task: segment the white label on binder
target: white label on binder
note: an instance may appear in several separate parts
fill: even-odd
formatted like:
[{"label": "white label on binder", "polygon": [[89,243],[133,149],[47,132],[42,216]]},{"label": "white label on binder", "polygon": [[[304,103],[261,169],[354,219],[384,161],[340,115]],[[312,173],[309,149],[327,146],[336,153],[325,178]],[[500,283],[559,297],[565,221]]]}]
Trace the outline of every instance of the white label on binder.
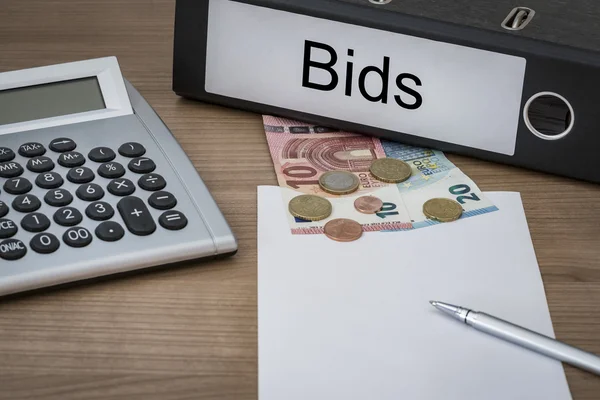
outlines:
[{"label": "white label on binder", "polygon": [[514,154],[526,62],[524,58],[307,16],[226,0],[209,0],[209,8],[205,91],[211,93],[404,133],[508,155]]}]

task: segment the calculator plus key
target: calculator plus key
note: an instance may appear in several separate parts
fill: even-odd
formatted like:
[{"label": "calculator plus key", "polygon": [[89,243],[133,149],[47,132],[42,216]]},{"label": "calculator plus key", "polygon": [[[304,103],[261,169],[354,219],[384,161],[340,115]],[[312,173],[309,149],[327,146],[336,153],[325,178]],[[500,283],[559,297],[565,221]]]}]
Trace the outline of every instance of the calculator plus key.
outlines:
[{"label": "calculator plus key", "polygon": [[105,202],[100,201],[89,204],[85,211],[86,215],[91,219],[98,221],[104,221],[112,218],[114,214],[114,210],[112,206]]},{"label": "calculator plus key", "polygon": [[64,207],[57,210],[54,215],[53,218],[56,223],[62,226],[73,226],[79,224],[83,219],[82,215],[76,208],[70,207]]},{"label": "calculator plus key", "polygon": [[76,148],[76,144],[73,140],[66,138],[58,138],[51,141],[49,147],[52,151],[57,152],[61,152],[59,153],[68,152],[73,150]]},{"label": "calculator plus key", "polygon": [[129,231],[136,235],[143,236],[152,234],[156,229],[156,225],[150,214],[148,209],[144,203],[140,198],[131,196],[121,199],[117,205],[117,208]]},{"label": "calculator plus key", "polygon": [[152,159],[146,158],[135,158],[129,162],[128,167],[132,172],[137,173],[143,174],[152,172],[156,169],[156,165]]},{"label": "calculator plus key", "polygon": [[34,195],[30,194],[16,196],[12,203],[12,208],[20,212],[27,213],[31,212],[36,211],[41,207],[41,203],[39,199]]},{"label": "calculator plus key", "polygon": [[19,154],[24,157],[35,157],[44,155],[46,151],[45,147],[41,144],[36,142],[31,142],[23,144],[19,148]]},{"label": "calculator plus key", "polygon": [[108,191],[112,194],[118,196],[127,196],[131,194],[135,191],[135,186],[133,182],[128,179],[115,179],[110,182],[107,187]]},{"label": "calculator plus key", "polygon": [[72,227],[65,232],[63,236],[63,241],[68,245],[72,247],[79,248],[84,247],[88,245],[92,242],[92,236],[89,231],[85,228],[81,227]]},{"label": "calculator plus key", "polygon": [[9,208],[7,204],[2,201],[0,201],[0,218],[1,218],[7,215],[9,211]]},{"label": "calculator plus key", "polygon": [[107,147],[97,147],[93,149],[88,153],[88,158],[95,162],[108,162],[114,160],[116,156],[115,152],[111,149]]},{"label": "calculator plus key", "polygon": [[129,142],[124,144],[119,147],[118,151],[122,156],[127,157],[140,157],[145,154],[146,150],[141,144],[134,142]]},{"label": "calculator plus key", "polygon": [[187,225],[188,221],[184,214],[178,211],[165,211],[159,218],[159,222],[162,227],[169,230],[178,230],[182,229]]},{"label": "calculator plus key", "polygon": [[162,176],[158,174],[148,174],[143,176],[138,180],[138,184],[142,189],[150,191],[156,191],[161,190],[166,187],[166,182]]},{"label": "calculator plus key", "polygon": [[0,163],[0,177],[5,178],[11,178],[19,176],[24,172],[23,168],[19,163],[10,161],[12,162],[8,162]]},{"label": "calculator plus key", "polygon": [[63,185],[64,181],[62,177],[58,173],[54,172],[46,172],[48,173],[39,174],[36,179],[36,185],[44,189],[54,189],[59,187]]},{"label": "calculator plus key", "polygon": [[161,210],[167,210],[173,208],[177,203],[175,196],[170,193],[166,191],[160,191],[154,193],[149,197],[148,202],[153,208]]},{"label": "calculator plus key", "polygon": [[94,201],[99,200],[104,197],[105,191],[97,184],[91,183],[89,184],[82,185],[77,189],[76,193],[79,198],[85,201]]},{"label": "calculator plus key", "polygon": [[122,177],[126,173],[125,169],[121,163],[115,162],[110,162],[101,165],[97,171],[99,175],[105,178],[109,179],[113,179]]},{"label": "calculator plus key", "polygon": [[4,189],[7,193],[15,195],[24,194],[28,193],[32,189],[32,185],[30,181],[25,178],[20,177],[18,178],[13,178],[6,181],[4,185]]},{"label": "calculator plus key", "polygon": [[84,156],[80,152],[71,151],[73,152],[62,153],[58,158],[58,162],[61,166],[69,168],[77,167],[83,165],[86,161]]},{"label": "calculator plus key", "polygon": [[60,243],[56,236],[50,233],[40,233],[35,235],[30,242],[30,246],[35,252],[43,254],[49,254],[54,252],[60,247]]},{"label": "calculator plus key", "polygon": [[26,215],[21,221],[21,227],[27,231],[32,232],[40,232],[44,231],[49,228],[51,223],[47,216],[43,214],[35,212],[37,213],[31,213]]},{"label": "calculator plus key", "polygon": [[8,239],[0,242],[0,258],[7,260],[17,260],[25,256],[27,252],[27,248],[24,243],[20,240],[14,239]]},{"label": "calculator plus key", "polygon": [[47,172],[53,170],[55,166],[54,162],[49,157],[45,156],[40,156],[30,159],[27,163],[27,168],[31,171],[37,173]]},{"label": "calculator plus key", "polygon": [[73,201],[73,197],[71,193],[64,189],[57,189],[55,190],[51,190],[47,192],[44,198],[45,202],[49,205],[55,207],[63,207],[69,205]]},{"label": "calculator plus key", "polygon": [[13,160],[15,158],[15,154],[10,148],[4,147],[0,147],[0,162],[5,162]]},{"label": "calculator plus key", "polygon": [[94,172],[90,169],[86,167],[78,167],[70,169],[67,175],[67,179],[71,182],[79,184],[91,182],[95,177]]},{"label": "calculator plus key", "polygon": [[107,221],[98,225],[95,231],[96,236],[100,239],[104,241],[112,242],[120,240],[124,235],[124,230],[122,226],[118,223],[113,221]]},{"label": "calculator plus key", "polygon": [[16,233],[17,233],[18,229],[17,225],[11,220],[7,219],[0,219],[0,239],[5,239],[13,237]]}]

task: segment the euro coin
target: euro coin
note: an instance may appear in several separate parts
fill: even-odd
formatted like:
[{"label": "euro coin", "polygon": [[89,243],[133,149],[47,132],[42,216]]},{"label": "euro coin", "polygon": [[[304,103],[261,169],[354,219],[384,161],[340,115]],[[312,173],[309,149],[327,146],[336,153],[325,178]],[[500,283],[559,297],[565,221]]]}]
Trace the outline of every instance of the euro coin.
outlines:
[{"label": "euro coin", "polygon": [[342,218],[334,219],[326,223],[324,227],[324,234],[329,238],[336,241],[343,242],[349,242],[354,241],[358,239],[362,236],[362,226],[357,222],[353,220]]},{"label": "euro coin", "polygon": [[336,195],[342,195],[355,192],[359,187],[360,181],[356,175],[347,171],[330,171],[321,175],[319,179],[319,185],[325,192]]},{"label": "euro coin", "polygon": [[433,198],[424,203],[423,208],[423,212],[427,218],[433,219],[442,222],[451,222],[459,219],[462,214],[462,206],[456,201],[445,198]]},{"label": "euro coin", "polygon": [[317,221],[325,219],[331,215],[332,211],[332,205],[327,199],[314,195],[301,195],[293,198],[289,203],[289,211],[294,216],[306,220],[313,221]]},{"label": "euro coin", "polygon": [[370,171],[373,176],[380,181],[388,183],[400,183],[410,178],[412,171],[410,165],[401,160],[390,158],[381,158],[383,159],[378,159],[373,162],[370,167]]},{"label": "euro coin", "polygon": [[376,213],[382,209],[383,205],[382,200],[374,196],[361,196],[354,201],[354,206],[356,210],[362,213],[367,214],[372,214]]}]

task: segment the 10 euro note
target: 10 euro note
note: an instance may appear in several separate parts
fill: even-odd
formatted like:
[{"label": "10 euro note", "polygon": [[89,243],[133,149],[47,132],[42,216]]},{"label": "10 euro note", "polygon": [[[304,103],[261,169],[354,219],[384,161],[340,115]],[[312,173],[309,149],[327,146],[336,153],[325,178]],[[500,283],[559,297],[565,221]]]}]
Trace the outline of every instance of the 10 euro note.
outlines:
[{"label": "10 euro note", "polygon": [[[373,137],[335,130],[286,119],[263,115],[264,125],[279,184],[282,188],[282,199],[286,206],[292,198],[301,194],[313,194],[328,198],[334,210],[329,218],[319,221],[308,221],[289,215],[287,217],[293,234],[322,234],[325,223],[336,218],[350,218],[360,223],[365,231],[390,231],[418,229],[439,223],[429,219],[423,213],[423,204],[432,198],[443,197],[458,201],[463,207],[462,219],[498,210],[483,194],[471,179],[453,164],[439,151],[410,146]],[[368,170],[374,160],[385,157],[403,160],[411,166],[412,174],[409,179],[398,184],[383,183],[374,178]],[[351,194],[341,196],[328,193],[320,188],[318,180],[323,173],[335,170],[343,170],[355,174],[360,182],[359,190]],[[383,200],[383,207],[377,214],[362,214],[354,208],[354,200],[365,195],[373,195]]]}]

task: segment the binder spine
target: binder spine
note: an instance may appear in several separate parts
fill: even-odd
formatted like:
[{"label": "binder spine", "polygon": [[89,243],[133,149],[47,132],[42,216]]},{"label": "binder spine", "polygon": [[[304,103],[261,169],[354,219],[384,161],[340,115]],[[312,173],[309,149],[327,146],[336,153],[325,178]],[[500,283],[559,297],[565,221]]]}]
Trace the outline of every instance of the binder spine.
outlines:
[{"label": "binder spine", "polygon": [[[286,0],[177,0],[176,9],[173,73],[173,90],[181,96],[265,114],[272,114],[441,150],[600,183],[600,173],[592,161],[600,145],[598,132],[600,96],[595,89],[600,87],[600,56],[594,52],[523,37],[514,32],[504,33],[404,14],[342,1],[308,0],[297,2]],[[314,89],[312,94],[268,97],[268,92],[277,89],[257,74],[248,75],[265,84],[253,87],[244,80],[235,81],[249,71],[264,69],[259,62],[276,63],[282,59],[295,58],[294,84],[310,83],[306,90]],[[381,51],[387,56],[367,64],[356,62],[344,70],[344,64],[360,57],[356,46],[350,43],[344,48],[330,44],[339,28],[368,37],[386,34],[393,40],[402,40],[401,45]],[[242,59],[235,54],[249,48],[249,38],[260,34],[265,47],[286,38],[286,30],[277,29],[277,20],[290,17],[301,22],[289,28],[305,38],[302,47],[296,45],[292,53],[285,47],[271,48],[267,60],[258,61],[258,53],[246,53]],[[462,59],[456,58],[457,70],[452,70],[445,81],[442,77],[445,72],[419,60],[429,45],[434,55],[447,52],[445,61],[452,60],[452,54],[461,54]],[[383,117],[388,115],[395,100],[404,111],[412,109],[414,114],[405,113],[398,123],[383,124],[369,120],[368,116],[378,112]],[[373,89],[373,78],[384,79],[393,90],[407,89],[401,94],[387,92],[384,104],[379,87]],[[399,63],[393,58],[405,49],[410,56],[412,70],[392,70]],[[240,13],[232,26],[245,26],[244,32],[218,30],[231,16],[230,9]],[[367,100],[363,106],[345,102],[349,91],[362,94]],[[468,74],[480,77],[491,90],[469,86]],[[316,74],[314,80],[306,77],[307,45],[314,52],[308,60]],[[340,104],[360,110],[347,115],[334,112]],[[331,83],[328,79],[337,74],[335,91],[319,90]],[[445,99],[447,107],[434,106],[436,94]],[[486,125],[484,119],[494,121],[495,114],[506,114],[505,118]],[[318,34],[316,27],[325,24],[330,34]],[[443,91],[448,87],[457,92],[455,101]],[[464,55],[476,54],[473,62],[464,64]],[[323,104],[321,109],[307,107],[316,100]],[[493,72],[491,80],[477,65],[485,65],[485,70]],[[471,107],[453,108],[462,100]],[[522,60],[523,77],[519,78],[519,60]],[[330,66],[334,52],[339,64]],[[431,120],[449,121],[446,127]],[[255,26],[248,22],[254,16],[258,18]],[[222,74],[211,73],[216,64]],[[220,9],[229,11],[223,16],[215,12]],[[234,60],[233,65],[223,65],[224,60]],[[374,103],[383,104],[379,109],[370,108]],[[464,121],[465,133],[461,133],[460,121]],[[333,99],[330,92],[335,92],[341,97]],[[460,86],[451,86],[456,81],[465,82]],[[222,81],[231,81],[230,89]],[[354,81],[347,77],[351,70]],[[364,83],[358,79],[363,72]]]}]

